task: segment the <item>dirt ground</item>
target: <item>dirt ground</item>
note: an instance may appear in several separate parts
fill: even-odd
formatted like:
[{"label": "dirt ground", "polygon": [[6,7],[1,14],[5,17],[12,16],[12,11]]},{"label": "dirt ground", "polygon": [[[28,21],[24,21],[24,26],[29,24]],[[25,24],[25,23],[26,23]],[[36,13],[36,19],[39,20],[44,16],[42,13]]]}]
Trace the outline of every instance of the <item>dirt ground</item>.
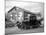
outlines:
[{"label": "dirt ground", "polygon": [[44,32],[44,28],[43,27],[41,28],[32,29],[28,30],[23,30],[19,29],[16,27],[12,27],[10,28],[6,28],[5,30],[5,34],[20,34],[31,33],[41,33],[42,32],[43,33]]}]

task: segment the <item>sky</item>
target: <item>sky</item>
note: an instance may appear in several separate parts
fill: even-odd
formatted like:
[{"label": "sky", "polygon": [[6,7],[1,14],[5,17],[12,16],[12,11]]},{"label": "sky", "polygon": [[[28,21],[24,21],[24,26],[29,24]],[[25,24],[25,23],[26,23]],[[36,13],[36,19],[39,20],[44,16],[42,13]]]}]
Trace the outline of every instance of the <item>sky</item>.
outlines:
[{"label": "sky", "polygon": [[31,12],[36,13],[36,14],[40,12],[41,12],[42,15],[44,11],[44,6],[43,8],[44,4],[40,2],[36,2],[28,1],[6,1],[6,12],[7,12],[12,8],[15,6],[28,10]]}]

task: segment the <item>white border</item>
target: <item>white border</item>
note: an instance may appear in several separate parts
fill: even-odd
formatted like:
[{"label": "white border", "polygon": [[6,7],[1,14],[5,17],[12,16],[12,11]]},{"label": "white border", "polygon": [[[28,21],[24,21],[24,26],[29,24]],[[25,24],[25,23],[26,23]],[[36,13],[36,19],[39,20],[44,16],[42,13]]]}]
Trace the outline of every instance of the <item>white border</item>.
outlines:
[{"label": "white border", "polygon": [[4,35],[4,30],[5,32],[4,28],[6,27],[3,26],[5,25],[4,21],[5,23],[4,19],[5,15],[4,17],[4,0],[0,0],[0,35]]}]

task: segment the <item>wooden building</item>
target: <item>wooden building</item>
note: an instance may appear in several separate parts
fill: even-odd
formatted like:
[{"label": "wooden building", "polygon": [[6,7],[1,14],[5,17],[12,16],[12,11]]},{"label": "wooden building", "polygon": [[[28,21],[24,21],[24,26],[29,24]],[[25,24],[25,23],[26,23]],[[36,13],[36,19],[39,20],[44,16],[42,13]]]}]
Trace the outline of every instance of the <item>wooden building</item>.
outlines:
[{"label": "wooden building", "polygon": [[[33,12],[27,11],[27,10],[18,7],[13,7],[12,9],[9,10],[7,14],[7,19],[9,19],[11,22],[14,22],[12,24],[15,24],[16,25],[19,20],[20,24],[24,24],[25,26],[22,25],[23,27],[25,27],[24,29],[28,27],[28,28],[30,28],[30,26],[37,27],[40,26],[41,22],[40,20],[37,20],[36,14],[32,13]],[[20,26],[20,25],[18,27]],[[26,27],[26,26],[28,26]]]}]

